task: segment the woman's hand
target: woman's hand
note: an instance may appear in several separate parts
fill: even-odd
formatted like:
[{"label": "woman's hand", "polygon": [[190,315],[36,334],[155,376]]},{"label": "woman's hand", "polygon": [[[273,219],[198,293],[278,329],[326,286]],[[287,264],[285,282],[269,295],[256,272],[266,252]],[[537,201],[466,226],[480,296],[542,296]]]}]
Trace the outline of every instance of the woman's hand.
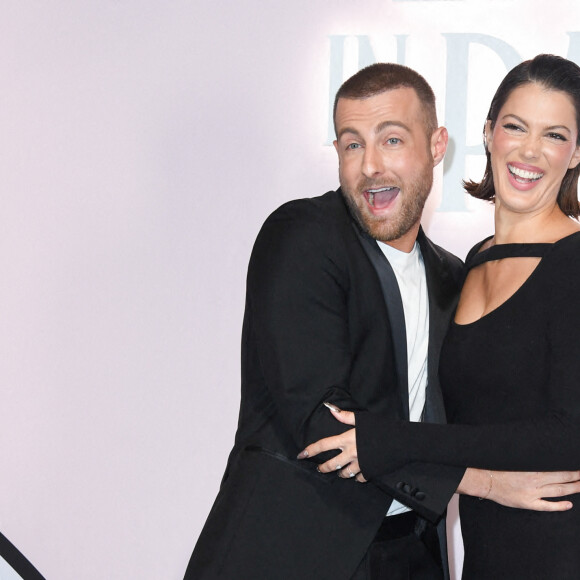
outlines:
[{"label": "woman's hand", "polygon": [[544,472],[501,472],[468,468],[456,492],[490,500],[508,507],[538,511],[565,511],[574,507],[570,500],[553,501],[549,500],[580,493],[580,471]]},{"label": "woman's hand", "polygon": [[[350,478],[354,477],[359,482],[364,483],[366,480],[360,471],[358,460],[356,441],[356,431],[354,428],[342,434],[322,439],[308,446],[298,455],[297,459],[302,459],[315,456],[322,452],[337,449],[342,452],[338,455],[317,467],[318,470],[323,473],[328,473],[333,471],[337,471],[339,477],[346,478]],[[324,403],[338,421],[348,425],[355,426],[355,416],[353,412],[342,410],[335,406],[329,403]]]}]

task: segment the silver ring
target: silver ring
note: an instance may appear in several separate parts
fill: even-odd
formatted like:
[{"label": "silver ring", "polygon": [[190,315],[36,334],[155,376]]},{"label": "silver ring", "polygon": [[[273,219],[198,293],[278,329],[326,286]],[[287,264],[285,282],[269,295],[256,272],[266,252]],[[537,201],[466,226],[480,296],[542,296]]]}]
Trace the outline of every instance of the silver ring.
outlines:
[{"label": "silver ring", "polygon": [[337,471],[342,469],[342,466],[341,465],[337,465],[335,469]]},{"label": "silver ring", "polygon": [[350,470],[349,468],[348,473],[350,478],[355,477],[356,474],[351,471]]}]

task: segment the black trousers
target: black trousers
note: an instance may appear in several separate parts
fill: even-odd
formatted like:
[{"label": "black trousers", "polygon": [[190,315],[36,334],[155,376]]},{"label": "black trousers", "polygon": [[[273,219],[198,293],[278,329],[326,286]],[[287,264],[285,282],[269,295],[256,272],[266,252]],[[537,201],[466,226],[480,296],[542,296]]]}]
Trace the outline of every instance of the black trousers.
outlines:
[{"label": "black trousers", "polygon": [[443,574],[437,528],[425,520],[419,517],[413,512],[406,512],[402,514],[386,517],[373,541],[351,580],[443,580]]}]

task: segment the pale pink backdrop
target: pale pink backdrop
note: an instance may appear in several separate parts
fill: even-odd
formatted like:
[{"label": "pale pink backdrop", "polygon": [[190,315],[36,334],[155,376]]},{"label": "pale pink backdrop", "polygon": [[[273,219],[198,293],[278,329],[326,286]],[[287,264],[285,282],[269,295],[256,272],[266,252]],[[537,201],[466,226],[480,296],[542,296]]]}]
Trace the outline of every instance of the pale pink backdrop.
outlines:
[{"label": "pale pink backdrop", "polygon": [[[13,541],[49,580],[179,580],[218,488],[235,430],[239,397],[239,345],[247,261],[259,225],[276,206],[292,198],[317,195],[337,186],[336,153],[328,144],[328,105],[333,82],[355,71],[369,53],[377,60],[401,60],[422,72],[437,90],[441,122],[465,125],[465,134],[456,135],[452,175],[481,176],[481,150],[465,155],[464,144],[477,146],[489,99],[505,71],[508,55],[527,58],[539,52],[579,55],[580,8],[576,0],[554,0],[548,9],[540,0],[368,0],[364,3],[339,0],[240,1],[162,0],[2,0],[0,24],[0,515],[0,531]],[[492,231],[491,212],[485,204],[465,203],[456,178],[441,188],[441,168],[424,223],[434,239],[463,257],[473,243]],[[453,566],[459,579],[461,547],[455,530]],[[463,43],[469,50],[448,52]]]}]

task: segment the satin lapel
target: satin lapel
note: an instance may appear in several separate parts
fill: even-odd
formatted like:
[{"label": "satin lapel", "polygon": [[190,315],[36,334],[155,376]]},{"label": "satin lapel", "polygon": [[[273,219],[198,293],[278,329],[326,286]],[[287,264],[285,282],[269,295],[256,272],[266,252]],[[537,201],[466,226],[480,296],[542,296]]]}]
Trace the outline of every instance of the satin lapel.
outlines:
[{"label": "satin lapel", "polygon": [[400,407],[399,411],[401,418],[409,419],[408,370],[405,322],[403,306],[396,277],[390,264],[380,249],[376,241],[364,234],[353,224],[355,230],[364,249],[375,269],[379,278],[390,321],[390,328],[394,347],[395,361],[397,372]]},{"label": "satin lapel", "polygon": [[425,422],[440,423],[446,422],[444,405],[440,387],[438,373],[439,359],[442,343],[448,328],[450,317],[455,307],[457,299],[457,292],[453,278],[444,257],[440,255],[421,229],[418,238],[425,266],[429,300],[429,336],[428,359],[428,381],[423,419]]}]

